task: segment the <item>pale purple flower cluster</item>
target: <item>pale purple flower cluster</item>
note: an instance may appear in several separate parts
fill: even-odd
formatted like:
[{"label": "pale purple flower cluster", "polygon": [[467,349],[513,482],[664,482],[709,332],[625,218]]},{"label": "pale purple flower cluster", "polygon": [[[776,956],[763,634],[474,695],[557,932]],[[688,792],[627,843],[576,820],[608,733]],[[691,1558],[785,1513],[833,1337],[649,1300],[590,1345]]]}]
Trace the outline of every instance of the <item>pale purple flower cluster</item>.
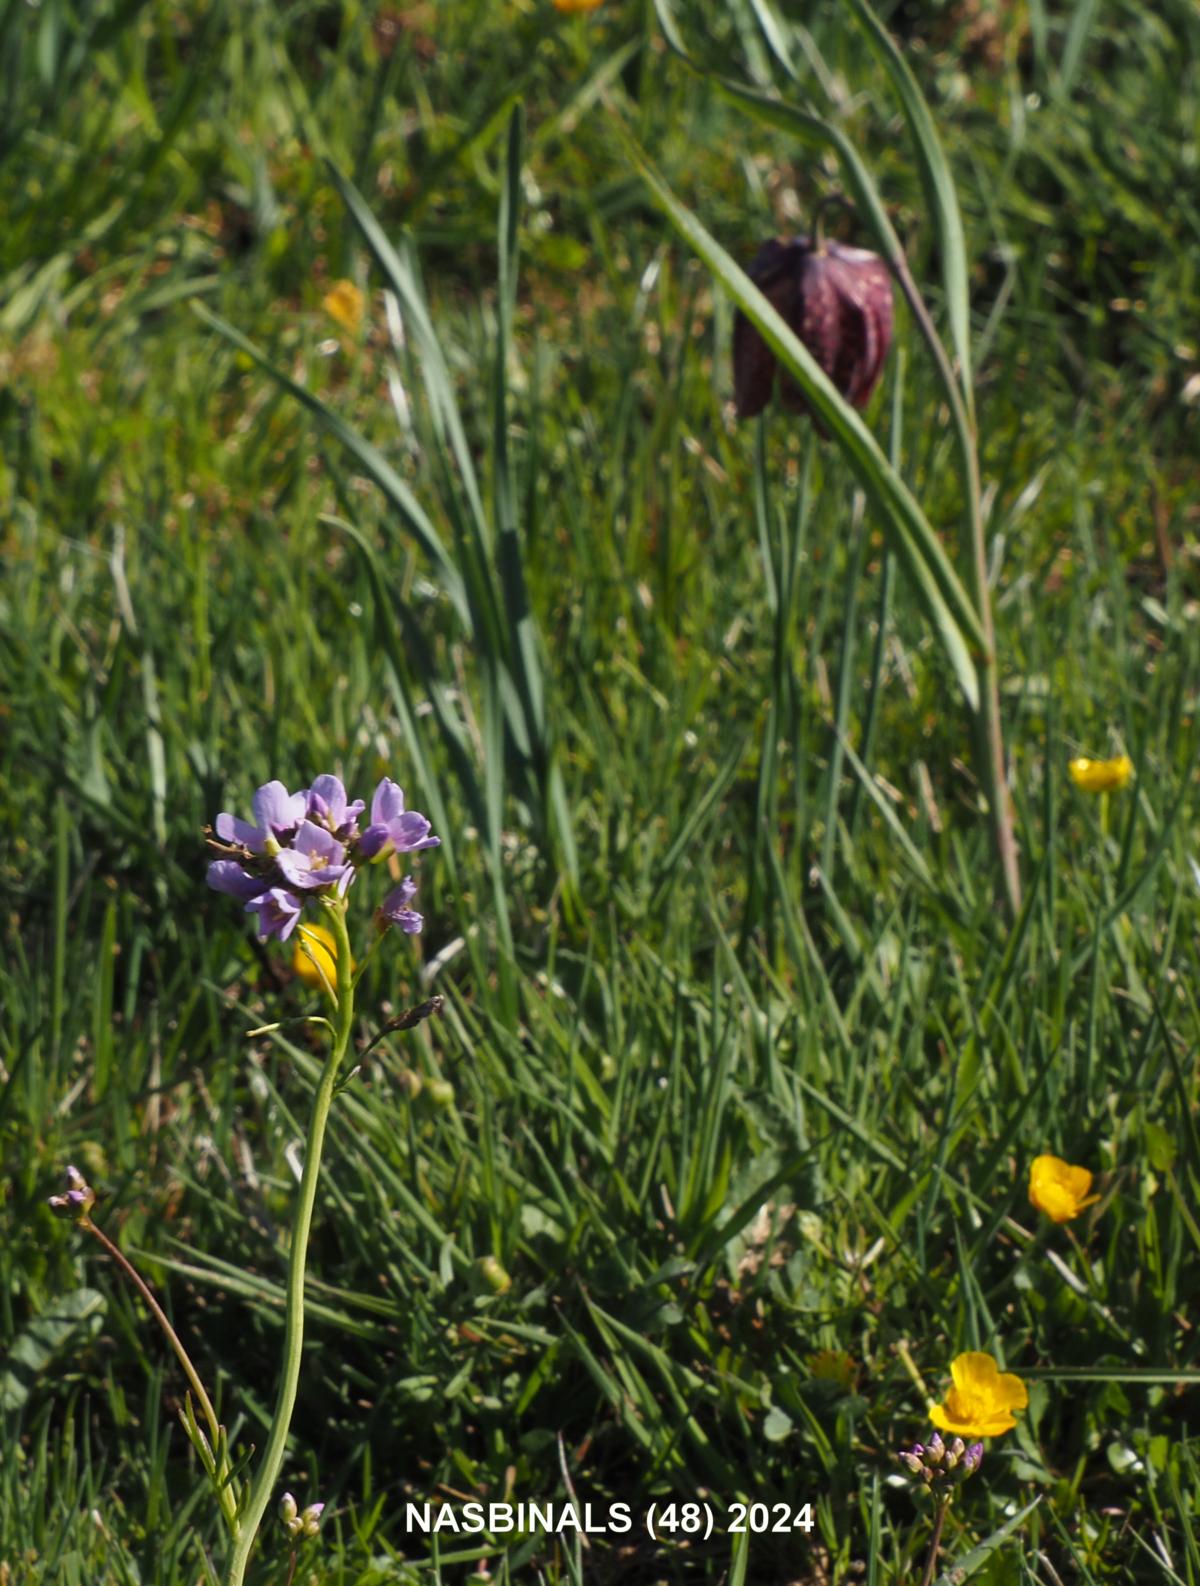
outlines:
[{"label": "pale purple flower cluster", "polygon": [[[224,812],[218,815],[210,846],[226,856],[211,861],[207,875],[208,886],[243,900],[247,911],[257,914],[259,935],[286,940],[295,927],[305,902],[332,891],[343,897],[362,864],[394,852],[414,852],[440,845],[425,816],[405,809],[403,790],[385,777],[373,795],[369,824],[360,832],[359,819],[365,807],[361,800],[348,801],[342,781],[334,775],[321,775],[308,790],[290,794],[279,780],[260,786],[252,799],[253,823]],[[388,895],[380,912],[384,921],[412,934],[422,929],[422,916],[408,906],[417,889],[410,875]]]},{"label": "pale purple flower cluster", "polygon": [[325,1506],[324,1502],[313,1503],[300,1512],[297,1503],[290,1492],[285,1492],[278,1506],[278,1514],[288,1535],[294,1540],[310,1539],[318,1535],[321,1516]]},{"label": "pale purple flower cluster", "polygon": [[927,1445],[915,1444],[911,1450],[898,1451],[898,1457],[912,1475],[929,1485],[953,1485],[967,1479],[979,1469],[985,1448],[981,1441],[967,1446],[961,1437],[956,1437],[947,1445],[936,1431]]}]

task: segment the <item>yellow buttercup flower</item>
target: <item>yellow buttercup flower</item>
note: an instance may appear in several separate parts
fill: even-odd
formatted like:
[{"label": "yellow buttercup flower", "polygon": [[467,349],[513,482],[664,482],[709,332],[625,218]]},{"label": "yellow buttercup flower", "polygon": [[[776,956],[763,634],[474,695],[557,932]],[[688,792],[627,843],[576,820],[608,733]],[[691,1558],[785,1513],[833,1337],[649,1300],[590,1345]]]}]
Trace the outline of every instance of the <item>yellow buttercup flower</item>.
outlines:
[{"label": "yellow buttercup flower", "polygon": [[1029,1183],[1029,1198],[1033,1205],[1057,1223],[1067,1222],[1078,1216],[1084,1208],[1096,1202],[1100,1196],[1089,1194],[1093,1180],[1093,1174],[1085,1168],[1072,1165],[1054,1155],[1044,1154],[1035,1158],[1031,1165]]},{"label": "yellow buttercup flower", "polygon": [[357,335],[361,326],[365,304],[364,295],[358,286],[348,279],[337,280],[322,299],[322,307],[349,335]]},{"label": "yellow buttercup flower", "polygon": [[[325,989],[325,979],[331,989],[336,987],[336,940],[325,926],[303,923],[297,927],[296,936],[300,938],[293,954],[292,969],[306,984],[314,988]],[[354,963],[352,958],[351,967],[353,972]]]},{"label": "yellow buttercup flower", "polygon": [[568,14],[589,12],[595,10],[602,4],[604,0],[552,0],[555,9],[562,13]]},{"label": "yellow buttercup flower", "polygon": [[953,1385],[947,1394],[944,1405],[930,1406],[930,1418],[939,1429],[964,1437],[976,1438],[999,1435],[1015,1426],[1014,1410],[1024,1409],[1028,1402],[1027,1390],[1019,1378],[1011,1373],[1001,1373],[993,1356],[979,1352],[966,1352],[955,1358],[951,1365]]},{"label": "yellow buttercup flower", "polygon": [[1079,757],[1071,760],[1068,765],[1068,772],[1076,786],[1085,792],[1102,793],[1123,789],[1131,780],[1133,769],[1132,761],[1126,754],[1107,760],[1095,760],[1085,757]]}]

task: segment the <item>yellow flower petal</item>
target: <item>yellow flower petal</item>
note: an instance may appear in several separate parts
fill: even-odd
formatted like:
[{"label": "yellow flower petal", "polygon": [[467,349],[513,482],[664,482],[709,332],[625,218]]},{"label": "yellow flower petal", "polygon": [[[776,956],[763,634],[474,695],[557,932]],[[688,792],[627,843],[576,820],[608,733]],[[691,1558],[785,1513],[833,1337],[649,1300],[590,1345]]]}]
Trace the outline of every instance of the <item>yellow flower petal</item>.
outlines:
[{"label": "yellow flower petal", "polygon": [[1015,1426],[1014,1410],[1024,1409],[1028,1402],[1027,1390],[1019,1378],[1010,1373],[1001,1373],[993,1357],[981,1352],[967,1352],[958,1356],[951,1364],[953,1386],[947,1393],[944,1405],[930,1406],[930,1417],[938,1429],[965,1437],[982,1437],[999,1435]]},{"label": "yellow flower petal", "polygon": [[589,12],[595,10],[602,4],[604,0],[551,0],[555,8],[561,13],[568,14]]},{"label": "yellow flower petal", "polygon": [[363,292],[349,279],[339,279],[322,298],[322,307],[348,334],[357,335],[362,322],[365,303]]},{"label": "yellow flower petal", "polygon": [[1077,1217],[1084,1208],[1096,1202],[1100,1196],[1089,1194],[1093,1180],[1093,1174],[1085,1168],[1072,1165],[1053,1155],[1043,1154],[1034,1159],[1030,1169],[1029,1198],[1033,1205],[1056,1222],[1062,1223]]},{"label": "yellow flower petal", "polygon": [[[303,923],[298,926],[296,934],[298,939],[292,960],[292,968],[295,974],[309,986],[323,989],[336,987],[336,942],[331,932],[325,926]],[[355,966],[352,959],[351,970]]]},{"label": "yellow flower petal", "polygon": [[1133,769],[1132,761],[1126,754],[1107,760],[1095,760],[1084,757],[1073,758],[1068,765],[1068,772],[1077,787],[1086,792],[1101,793],[1123,789],[1131,780]]},{"label": "yellow flower petal", "polygon": [[977,1438],[1000,1435],[1016,1426],[1015,1418],[1011,1413],[999,1412],[988,1415],[970,1411],[955,1403],[956,1389],[948,1393],[946,1406],[933,1405],[929,1412],[931,1421],[940,1430],[966,1438]]}]

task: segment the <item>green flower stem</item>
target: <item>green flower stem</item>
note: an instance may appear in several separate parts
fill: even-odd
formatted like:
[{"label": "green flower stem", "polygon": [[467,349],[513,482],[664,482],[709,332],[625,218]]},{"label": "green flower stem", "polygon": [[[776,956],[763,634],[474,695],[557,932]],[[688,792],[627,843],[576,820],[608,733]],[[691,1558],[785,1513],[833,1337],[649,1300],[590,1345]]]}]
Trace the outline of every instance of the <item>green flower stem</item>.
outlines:
[{"label": "green flower stem", "polygon": [[949,1501],[948,1497],[940,1500],[937,1505],[933,1537],[925,1570],[922,1579],[921,1586],[930,1586],[936,1566],[943,1528]]},{"label": "green flower stem", "polygon": [[228,1458],[224,1446],[224,1436],[209,1396],[181,1340],[149,1287],[133,1265],[119,1248],[87,1215],[79,1219],[78,1226],[93,1236],[102,1246],[136,1288],[171,1345],[186,1376],[193,1395],[201,1410],[209,1429],[210,1445],[218,1487],[220,1506],[232,1531],[236,1534],[237,1526],[234,1497],[226,1478],[228,1471]]},{"label": "green flower stem", "polygon": [[339,900],[329,903],[329,923],[336,942],[337,1007],[333,1046],[318,1086],[311,1115],[303,1170],[293,1225],[289,1261],[283,1367],[272,1424],[262,1460],[251,1488],[226,1575],[226,1586],[243,1586],[247,1561],[282,1466],[298,1388],[303,1342],[305,1272],[307,1251],[327,1121],[338,1072],[350,1042],[353,1024],[354,990],[344,901]]}]

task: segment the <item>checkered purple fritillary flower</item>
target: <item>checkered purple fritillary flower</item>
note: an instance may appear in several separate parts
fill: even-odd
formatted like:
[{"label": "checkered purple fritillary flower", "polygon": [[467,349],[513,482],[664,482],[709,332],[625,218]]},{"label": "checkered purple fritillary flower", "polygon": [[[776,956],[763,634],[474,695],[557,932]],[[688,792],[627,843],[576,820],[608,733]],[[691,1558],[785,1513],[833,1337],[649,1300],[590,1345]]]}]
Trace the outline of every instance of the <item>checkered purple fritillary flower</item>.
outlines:
[{"label": "checkered purple fritillary flower", "polygon": [[[893,337],[893,302],[889,269],[877,254],[831,241],[801,237],[764,243],[747,272],[841,394],[855,407],[864,408],[879,377]],[[777,356],[741,312],[735,319],[733,350],[735,398],[739,418],[753,417],[766,407],[775,385]],[[807,412],[807,403],[799,386],[789,374],[780,371],[780,400],[787,411]]]},{"label": "checkered purple fritillary flower", "polygon": [[[288,940],[306,903],[328,896],[344,897],[363,865],[394,852],[415,852],[440,845],[425,816],[406,809],[403,792],[390,778],[382,779],[372,799],[370,824],[360,833],[358,820],[366,808],[362,800],[349,800],[340,778],[328,773],[317,778],[309,789],[291,794],[279,780],[260,786],[252,800],[253,821],[249,822],[223,811],[207,841],[214,854],[207,871],[208,886],[237,898],[258,920],[259,935]],[[411,875],[390,892],[379,912],[381,926],[396,924],[409,935],[421,931],[423,916],[408,907],[417,889]]]}]

